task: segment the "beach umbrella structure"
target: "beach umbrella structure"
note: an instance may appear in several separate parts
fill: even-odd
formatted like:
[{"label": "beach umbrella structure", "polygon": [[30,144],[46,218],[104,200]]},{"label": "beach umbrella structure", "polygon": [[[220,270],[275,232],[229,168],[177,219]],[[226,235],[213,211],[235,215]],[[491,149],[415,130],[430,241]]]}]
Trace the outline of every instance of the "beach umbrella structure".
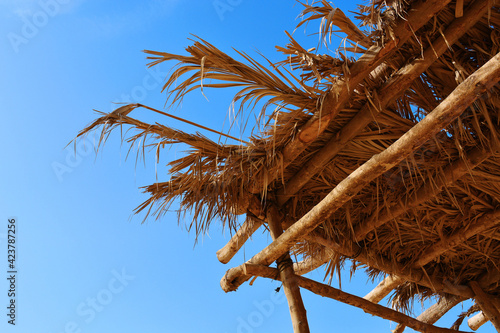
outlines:
[{"label": "beach umbrella structure", "polygon": [[[311,41],[314,47],[301,45],[289,31],[289,44],[276,47],[283,61],[275,62],[237,50],[237,59],[195,36],[182,56],[161,51],[145,51],[152,67],[167,62],[175,65],[163,85],[170,105],[176,105],[188,94],[208,88],[232,88],[236,117],[251,113],[256,125],[249,135],[238,137],[142,104],[127,104],[112,112],[103,114],[79,133],[77,139],[97,130],[101,146],[113,130],[123,131],[123,140],[132,146],[138,142],[157,151],[182,143],[189,147],[185,155],[170,162],[168,174],[158,174],[158,182],[143,188],[150,197],[135,210],[160,219],[173,202],[193,218],[189,225],[199,236],[216,223],[233,236],[216,254],[221,263],[232,265],[220,279],[223,292],[234,291],[256,278],[281,280],[288,303],[294,332],[309,332],[307,316],[301,295],[302,289],[363,309],[367,313],[399,323],[394,332],[401,332],[407,327],[423,332],[451,332],[459,329],[465,319],[473,331],[489,320],[500,333],[500,2],[491,0],[372,0],[359,6],[352,20],[341,10],[325,0],[302,4],[302,17],[297,26],[321,31]],[[302,275],[325,266],[328,278],[338,273],[349,262],[352,272],[363,269],[371,279],[381,281],[368,295],[354,295]],[[233,263],[231,259],[258,229],[270,235],[270,243],[246,262]],[[150,123],[139,120],[146,111],[186,121],[200,129],[189,134],[161,123]],[[473,305],[459,316],[453,328],[440,328],[433,324],[453,307],[471,298]],[[407,311],[414,299],[436,300],[422,315],[413,318]],[[215,132],[222,140],[214,141],[203,135],[203,131]],[[340,47],[331,44],[333,34],[345,39]],[[377,304],[389,294],[391,306]]]}]

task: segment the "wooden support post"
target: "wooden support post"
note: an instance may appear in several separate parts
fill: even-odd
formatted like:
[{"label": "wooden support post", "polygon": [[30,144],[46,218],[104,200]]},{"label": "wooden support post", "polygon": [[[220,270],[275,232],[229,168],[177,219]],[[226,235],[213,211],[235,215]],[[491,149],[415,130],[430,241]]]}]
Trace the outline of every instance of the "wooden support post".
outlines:
[{"label": "wooden support post", "polygon": [[[295,275],[293,268],[293,263],[287,251],[286,253],[276,260],[279,274],[282,282],[284,290],[288,303],[294,331],[294,333],[309,333],[309,329],[306,312],[302,299],[297,281],[297,275]],[[274,205],[271,205],[268,209],[267,215],[268,217],[270,232],[273,240],[279,237],[283,232],[281,222],[280,213]]]},{"label": "wooden support post", "polygon": [[[425,323],[394,310],[371,302],[360,297],[347,293],[335,288],[298,275],[298,282],[301,287],[321,296],[331,298],[349,305],[360,308],[365,312],[379,317],[397,322],[421,332],[438,333],[457,333],[458,331],[438,327]],[[275,279],[278,274],[276,269],[270,267],[259,265],[245,264],[244,272],[249,275],[258,276]]]},{"label": "wooden support post", "polygon": [[[434,304],[417,317],[416,319],[424,323],[433,324],[437,321],[455,306],[465,299],[458,296],[450,295],[452,296],[446,296],[442,298],[436,303]],[[398,324],[396,328],[391,333],[402,333],[406,326]]]},{"label": "wooden support post", "polygon": [[484,292],[476,281],[471,281],[469,284],[475,295],[475,299],[488,319],[490,320],[498,332],[500,332],[500,312],[495,306],[492,300],[490,300],[490,296]]},{"label": "wooden support post", "polygon": [[[384,151],[367,161],[336,186],[326,197],[270,244],[260,252],[250,259],[248,263],[268,265],[285,253],[299,240],[311,232],[321,223],[350,200],[368,183],[399,163],[454,120],[476,99],[496,84],[500,79],[500,52],[479,69],[462,82],[445,100],[422,120]],[[227,291],[234,290],[248,279],[242,275],[243,269],[239,268],[228,272],[221,282],[223,289]]]}]

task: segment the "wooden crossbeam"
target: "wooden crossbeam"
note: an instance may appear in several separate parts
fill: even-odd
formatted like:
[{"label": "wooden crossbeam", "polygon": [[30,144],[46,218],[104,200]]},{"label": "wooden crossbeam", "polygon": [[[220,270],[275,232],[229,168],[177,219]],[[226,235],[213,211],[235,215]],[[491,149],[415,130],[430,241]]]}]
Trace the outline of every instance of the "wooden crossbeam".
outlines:
[{"label": "wooden crossbeam", "polygon": [[498,151],[500,147],[495,147],[493,140],[491,150],[487,150],[482,147],[475,148],[446,167],[442,172],[431,179],[429,179],[417,190],[413,193],[405,195],[400,201],[399,205],[395,203],[387,209],[389,210],[379,213],[374,213],[363,222],[355,226],[354,231],[354,237],[357,242],[362,241],[371,231],[400,216],[427,201],[431,200],[437,195],[446,187],[452,184],[478,166],[493,155],[493,151]]},{"label": "wooden crossbeam", "polygon": [[484,313],[484,312],[481,311],[481,312],[470,318],[469,318],[467,323],[468,323],[469,328],[470,328],[475,331],[476,330],[487,322],[488,322],[488,319]]},{"label": "wooden crossbeam", "polygon": [[[398,20],[393,30],[394,38],[382,46],[375,45],[369,48],[349,69],[350,74],[346,79],[333,86],[324,98],[323,107],[315,113],[307,123],[299,129],[295,138],[282,150],[281,169],[286,168],[302,152],[323,133],[330,123],[351,98],[352,93],[356,87],[360,83],[387,58],[396,52],[398,48],[410,38],[435,15],[442,9],[447,6],[450,0],[420,0],[410,10],[407,18]],[[261,174],[256,177],[256,181],[252,184],[249,190],[253,193],[259,193],[275,180],[279,173],[270,174],[262,168]]]},{"label": "wooden crossbeam", "polygon": [[[250,259],[248,263],[268,265],[285,253],[298,241],[313,230],[359,192],[365,186],[374,179],[399,163],[410,154],[448,125],[457,117],[476,99],[496,84],[500,79],[500,52],[479,69],[462,82],[444,101],[422,120],[384,151],[374,156],[357,169],[348,177],[339,183],[327,196],[280,236],[260,252]],[[249,278],[244,276],[242,267],[239,268],[229,270],[221,282],[223,289],[227,291],[234,290]]]},{"label": "wooden crossbeam", "polygon": [[[331,298],[349,305],[360,308],[365,312],[386,319],[400,323],[413,329],[421,332],[438,333],[442,333],[461,332],[457,331],[438,327],[425,323],[394,310],[371,302],[360,297],[347,293],[335,288],[298,275],[297,279],[300,286],[301,287],[321,296]],[[244,268],[245,274],[275,279],[278,274],[276,269],[269,267],[260,265],[244,264]]]},{"label": "wooden crossbeam", "polygon": [[378,303],[385,297],[394,289],[399,285],[400,285],[402,281],[400,277],[391,275],[381,281],[374,289],[364,296],[364,298],[374,303]]},{"label": "wooden crossbeam", "polygon": [[[462,230],[458,230],[452,235],[434,244],[419,255],[419,259],[411,266],[415,269],[422,267],[438,257],[445,252],[465,242],[470,238],[499,224],[500,224],[500,209],[484,215],[472,223]],[[382,281],[380,283],[377,287],[364,297],[367,299],[377,303],[390,293],[394,288],[404,281],[404,279],[400,277],[389,276]],[[494,278],[494,274],[488,276],[486,279]],[[485,280],[484,283],[487,287],[490,283]]]},{"label": "wooden crossbeam", "polygon": [[[456,305],[465,300],[464,298],[454,295],[449,296],[445,296],[422,313],[416,319],[424,323],[433,324],[439,320],[443,316]],[[398,324],[392,333],[402,333],[406,326],[402,324]]]},{"label": "wooden crossbeam", "polygon": [[248,215],[246,219],[242,225],[237,231],[226,245],[222,248],[216,252],[217,257],[220,262],[225,264],[229,262],[232,258],[244,244],[249,237],[263,224],[263,221]]}]

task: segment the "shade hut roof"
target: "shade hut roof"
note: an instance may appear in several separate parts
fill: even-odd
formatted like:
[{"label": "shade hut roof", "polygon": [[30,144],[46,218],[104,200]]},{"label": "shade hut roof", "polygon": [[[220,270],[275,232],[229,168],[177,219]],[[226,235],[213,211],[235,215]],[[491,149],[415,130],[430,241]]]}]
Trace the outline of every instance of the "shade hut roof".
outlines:
[{"label": "shade hut roof", "polygon": [[[165,112],[138,104],[127,105],[101,117],[82,131],[79,136],[100,128],[102,143],[112,129],[128,125],[138,130],[126,139],[130,144],[149,136],[151,145],[159,150],[170,144],[185,143],[191,147],[185,156],[170,163],[170,177],[144,188],[151,197],[136,209],[161,217],[175,198],[180,200],[181,209],[192,212],[195,231],[202,234],[214,222],[236,232],[230,242],[216,254],[226,264],[255,230],[264,225],[274,241],[247,262],[228,270],[220,283],[224,291],[234,291],[254,275],[283,280],[295,331],[308,332],[299,287],[360,307],[366,311],[401,323],[397,330],[402,331],[405,325],[421,331],[447,331],[431,325],[447,310],[466,299],[474,299],[476,305],[458,319],[457,328],[465,317],[481,310],[482,321],[489,320],[500,330],[500,85],[500,7],[498,2],[485,0],[370,1],[368,5],[360,5],[354,24],[342,11],[325,0],[303,5],[303,18],[299,24],[320,25],[321,43],[329,47],[332,33],[341,34],[346,40],[334,56],[326,48],[306,49],[289,34],[290,44],[276,48],[283,57],[282,62],[258,61],[241,51],[239,61],[197,37],[184,55],[146,50],[152,66],[171,60],[177,65],[164,86],[171,104],[176,104],[187,94],[196,89],[234,87],[240,89],[233,99],[240,111],[254,108],[266,126],[243,139],[221,134],[234,144],[220,144],[198,133],[185,133],[159,123],[148,124],[133,117],[133,109],[141,108],[171,116]],[[371,278],[386,278],[364,299],[300,276],[327,263],[328,273],[333,275],[347,259],[352,261],[354,269],[365,268]],[[414,319],[404,314],[414,297],[425,298],[437,295],[439,302],[426,313],[431,316]],[[393,305],[399,312],[376,304],[391,292]],[[291,265],[290,255],[304,259]],[[243,224],[238,223],[240,215],[247,216]],[[269,267],[276,261],[278,269]]]}]

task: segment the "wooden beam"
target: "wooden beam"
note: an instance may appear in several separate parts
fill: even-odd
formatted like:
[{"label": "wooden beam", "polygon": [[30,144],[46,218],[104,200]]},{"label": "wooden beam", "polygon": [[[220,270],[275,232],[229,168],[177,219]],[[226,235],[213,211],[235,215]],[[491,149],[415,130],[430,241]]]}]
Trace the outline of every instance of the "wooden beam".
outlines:
[{"label": "wooden beam", "polygon": [[[373,180],[399,163],[410,154],[448,125],[455,119],[476,99],[496,84],[500,79],[500,52],[479,69],[462,82],[445,100],[422,120],[384,151],[367,161],[336,186],[326,197],[264,249],[249,260],[248,263],[268,265],[285,253],[298,241],[303,238],[352,198],[365,186]],[[238,270],[229,270],[221,282],[224,290],[234,290],[248,279],[242,273],[242,267]]]},{"label": "wooden beam", "polygon": [[296,275],[303,275],[308,273],[316,269],[326,263],[332,256],[334,252],[330,249],[326,248],[316,255],[310,257],[300,262],[294,263],[294,271]]},{"label": "wooden beam", "polygon": [[421,254],[419,255],[419,259],[415,262],[415,266],[423,266],[435,259],[448,250],[455,247],[460,244],[466,242],[468,238],[478,234],[500,224],[500,209],[499,209],[478,219],[466,227],[462,230],[459,230],[450,236],[436,243],[427,249]]},{"label": "wooden beam", "polygon": [[[499,209],[481,217],[462,230],[458,230],[452,235],[436,243],[427,249],[417,257],[420,258],[411,266],[415,269],[422,267],[438,257],[445,252],[467,241],[467,239],[482,232],[491,228],[500,223],[500,209]],[[364,297],[373,302],[377,303],[390,293],[397,286],[405,280],[400,277],[390,276],[381,281],[377,287]],[[495,278],[495,276],[489,273],[488,277],[484,276],[480,284],[488,286],[490,284],[488,279]]]},{"label": "wooden beam", "polygon": [[[293,268],[293,264],[288,252],[286,253],[276,260],[278,269],[276,272],[280,277],[283,284],[283,288],[288,302],[294,333],[309,333],[309,329],[306,311],[303,302],[298,284],[297,277],[294,272]],[[281,225],[281,217],[279,212],[274,205],[270,205],[267,212],[269,223],[270,232],[273,240],[279,237],[283,232]]]},{"label": "wooden beam", "polygon": [[[295,139],[285,146],[282,152],[282,158],[278,161],[281,165],[279,169],[284,169],[292,162],[313,142],[322,134],[329,124],[344,107],[348,103],[355,88],[359,84],[386,59],[410,38],[414,36],[414,33],[424,25],[442,9],[446,7],[450,0],[417,0],[416,5],[410,8],[408,17],[404,19],[399,18],[393,29],[394,37],[383,46],[371,46],[349,69],[349,74],[337,84],[333,86],[325,96],[322,106],[311,118],[306,124],[299,129]],[[277,178],[278,173],[270,174],[263,168],[248,190],[253,193],[260,193]]]},{"label": "wooden beam", "polygon": [[364,296],[364,299],[368,300],[374,303],[378,303],[394,289],[404,281],[400,277],[392,275],[389,275],[378,284],[374,289]]},{"label": "wooden beam", "polygon": [[484,313],[483,311],[480,312],[474,316],[468,319],[468,323],[467,321],[469,328],[470,328],[475,331],[480,327],[487,322],[488,322],[488,319]]},{"label": "wooden beam", "polygon": [[471,281],[469,284],[475,295],[475,299],[488,319],[490,320],[498,332],[500,332],[500,313],[493,303],[489,296],[484,292],[476,281]]},{"label": "wooden beam", "polygon": [[493,154],[493,150],[498,151],[499,147],[493,146],[491,150],[486,150],[482,147],[475,148],[446,167],[441,174],[436,175],[433,179],[429,179],[417,190],[413,193],[405,195],[400,201],[398,206],[396,202],[386,210],[380,213],[374,213],[363,222],[355,226],[354,231],[354,237],[357,242],[361,241],[372,231],[390,221],[395,219],[410,210],[432,199],[442,191],[446,187],[452,184],[478,166]]},{"label": "wooden beam", "polygon": [[278,204],[283,205],[308,182],[315,175],[320,172],[329,161],[333,158],[379,114],[391,103],[410,87],[413,81],[417,78],[445,52],[453,44],[484,15],[493,4],[485,0],[477,0],[468,8],[465,16],[452,22],[443,34],[446,38],[441,36],[429,47],[425,51],[422,58],[412,62],[393,74],[387,83],[383,85],[376,95],[378,108],[374,109],[368,101],[354,118],[337,133],[333,135],[332,139],[309,160],[287,183],[277,194]]},{"label": "wooden beam", "polygon": [[222,248],[216,252],[217,257],[219,261],[225,264],[228,263],[244,244],[249,237],[263,224],[263,221],[248,215],[245,221],[237,232],[233,236],[227,244]]},{"label": "wooden beam", "polygon": [[[422,322],[429,324],[433,324],[439,320],[443,316],[456,305],[465,300],[464,298],[454,295],[449,296],[445,296],[422,313],[416,319]],[[396,328],[391,333],[402,333],[406,326],[399,323]]]},{"label": "wooden beam", "polygon": [[[298,275],[297,278],[301,287],[321,296],[326,297],[360,308],[365,312],[379,317],[400,323],[413,329],[421,332],[438,333],[443,333],[460,332],[434,326],[417,320],[404,314],[389,308],[376,304],[357,296],[347,293],[335,288]],[[275,279],[278,274],[276,269],[269,267],[260,265],[244,264],[245,268],[245,273],[251,275]]]},{"label": "wooden beam", "polygon": [[[484,324],[489,321],[486,315],[482,311],[480,312],[474,316],[468,319],[468,327],[475,331]],[[496,307],[500,312],[500,300],[499,302],[498,299],[494,302]]]}]

